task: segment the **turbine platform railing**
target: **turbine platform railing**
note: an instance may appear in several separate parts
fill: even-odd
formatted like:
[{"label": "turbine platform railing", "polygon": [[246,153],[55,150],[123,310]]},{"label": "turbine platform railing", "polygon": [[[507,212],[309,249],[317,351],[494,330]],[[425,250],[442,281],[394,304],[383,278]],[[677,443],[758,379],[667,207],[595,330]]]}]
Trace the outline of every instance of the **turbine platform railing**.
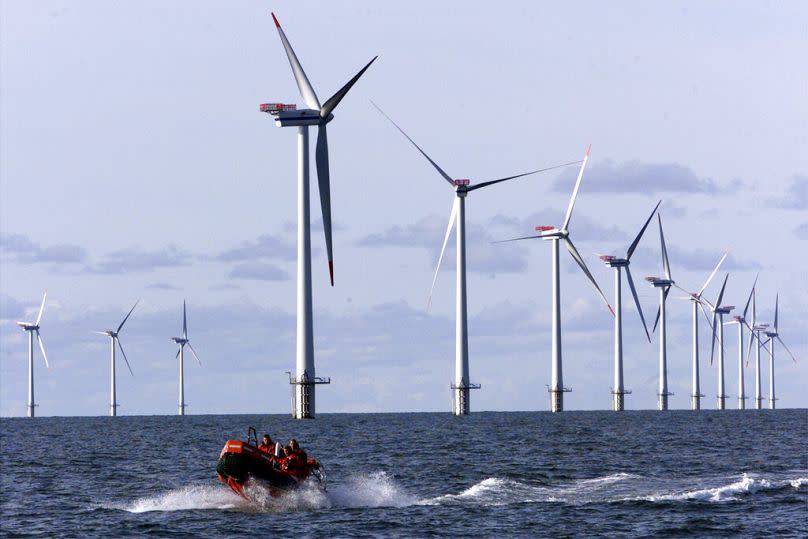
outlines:
[{"label": "turbine platform railing", "polygon": [[611,393],[613,397],[612,403],[612,407],[613,411],[623,411],[625,403],[624,396],[628,394],[632,394],[632,390],[624,389],[621,391],[617,391],[611,388]]},{"label": "turbine platform railing", "polygon": [[[452,399],[452,411],[453,415],[461,415],[470,413],[470,408],[468,400],[469,390],[475,389],[481,389],[481,384],[467,383],[469,384],[456,384],[452,382],[450,384],[450,388],[453,392]],[[454,391],[457,391],[457,398],[455,398]]]},{"label": "turbine platform railing", "polygon": [[[293,418],[308,418],[313,417],[310,411],[311,388],[316,385],[327,384],[331,383],[331,377],[314,377],[310,378],[304,373],[300,380],[297,380],[290,371],[285,371],[289,378],[289,383],[291,387],[291,406]],[[300,404],[302,409],[298,411],[295,386],[301,386],[301,400]]]},{"label": "turbine platform railing", "polygon": [[559,412],[563,411],[563,393],[572,392],[572,388],[563,387],[557,389],[553,389],[546,385],[548,392],[550,395],[550,410],[553,412]]}]

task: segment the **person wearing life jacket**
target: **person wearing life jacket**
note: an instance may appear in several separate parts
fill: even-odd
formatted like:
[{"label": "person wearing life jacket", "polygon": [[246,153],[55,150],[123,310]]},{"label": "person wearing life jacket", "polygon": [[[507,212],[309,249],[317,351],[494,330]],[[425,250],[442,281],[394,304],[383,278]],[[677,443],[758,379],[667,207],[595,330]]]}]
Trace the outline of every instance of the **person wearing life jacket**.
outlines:
[{"label": "person wearing life jacket", "polygon": [[286,457],[283,464],[284,470],[293,475],[300,477],[304,477],[308,475],[307,458],[306,452],[302,450],[296,440],[292,439],[286,449],[285,447]]},{"label": "person wearing life jacket", "polygon": [[258,447],[259,450],[263,452],[272,456],[274,451],[274,445],[269,434],[264,434],[262,443]]}]

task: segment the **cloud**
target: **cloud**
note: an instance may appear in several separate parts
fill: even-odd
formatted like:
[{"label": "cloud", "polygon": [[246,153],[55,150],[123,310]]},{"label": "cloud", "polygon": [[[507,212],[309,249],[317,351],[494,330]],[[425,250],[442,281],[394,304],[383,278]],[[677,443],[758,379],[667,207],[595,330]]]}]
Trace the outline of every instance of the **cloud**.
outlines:
[{"label": "cloud", "polygon": [[284,270],[272,264],[260,262],[244,262],[233,267],[229,274],[229,278],[240,279],[245,279],[269,281],[284,281],[289,279],[289,274]]},{"label": "cloud", "polygon": [[[507,227],[514,236],[527,236],[536,234],[535,227],[539,225],[547,225],[562,226],[564,214],[556,209],[546,208],[530,214],[524,218],[508,217],[500,214],[493,217],[490,224]],[[625,232],[613,225],[604,226],[584,216],[573,213],[569,226],[572,242],[593,240],[602,241],[622,240],[629,238]],[[642,223],[638,223],[638,231]]]},{"label": "cloud", "polygon": [[[591,166],[586,173],[585,190],[592,192],[653,194],[663,192],[714,193],[720,190],[712,179],[699,178],[690,168],[676,163],[665,163],[659,164],[631,161],[618,164],[609,159]],[[567,169],[559,175],[554,185],[554,191],[568,193],[572,191],[578,172],[573,169]]]},{"label": "cloud", "polygon": [[150,284],[145,287],[149,289],[164,290],[177,290],[176,286],[167,283],[161,282],[157,282]]},{"label": "cloud", "polygon": [[[528,266],[527,250],[522,246],[505,249],[491,248],[491,243],[501,238],[490,232],[491,225],[501,224],[490,219],[486,226],[467,222],[466,228],[467,252],[467,271],[479,273],[516,273],[525,271]],[[447,224],[444,220],[434,216],[425,217],[410,225],[395,225],[380,233],[371,234],[358,240],[357,245],[367,247],[389,247],[422,248],[428,252],[431,263],[436,262],[439,256]],[[455,244],[453,231],[446,248],[441,269],[455,269]]]},{"label": "cloud", "polygon": [[794,230],[795,235],[799,238],[804,240],[808,240],[808,221],[796,227]]},{"label": "cloud", "polygon": [[[713,270],[723,254],[719,249],[709,250],[700,248],[692,250],[684,249],[666,242],[673,278],[676,279],[677,269],[682,268],[687,271],[704,271],[708,273]],[[661,274],[662,270],[658,239],[657,237],[655,248],[639,247],[635,252],[631,262],[639,261],[645,267],[645,263],[650,261],[654,270],[650,270],[650,274]],[[721,265],[721,271],[734,270],[758,270],[763,267],[754,260],[742,260],[730,253]]]},{"label": "cloud", "polygon": [[808,176],[800,175],[794,175],[791,179],[790,183],[783,197],[768,199],[768,206],[784,209],[808,209]]},{"label": "cloud", "polygon": [[0,294],[0,320],[19,320],[25,317],[25,307],[21,302],[6,294]]},{"label": "cloud", "polygon": [[0,237],[0,252],[14,262],[27,264],[36,263],[82,263],[87,257],[86,249],[72,244],[57,244],[44,247],[21,234],[5,234]]},{"label": "cloud", "polygon": [[170,245],[164,248],[155,250],[144,250],[137,248],[131,248],[112,252],[106,255],[105,259],[93,266],[88,266],[87,271],[91,273],[112,274],[120,274],[134,272],[150,272],[158,268],[186,266],[192,262],[192,255],[174,245]]},{"label": "cloud", "polygon": [[297,254],[296,245],[286,241],[282,238],[278,236],[269,234],[264,234],[252,241],[244,241],[237,247],[226,250],[215,257],[216,260],[227,262],[236,262],[265,259],[295,260]]}]

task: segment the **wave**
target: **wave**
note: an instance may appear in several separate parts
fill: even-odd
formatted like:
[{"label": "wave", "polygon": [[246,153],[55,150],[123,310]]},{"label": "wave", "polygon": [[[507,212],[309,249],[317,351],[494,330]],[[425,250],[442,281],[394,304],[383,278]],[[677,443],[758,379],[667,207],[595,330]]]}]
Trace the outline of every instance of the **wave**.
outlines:
[{"label": "wave", "polygon": [[245,489],[251,501],[237,495],[224,485],[193,485],[171,490],[162,494],[139,498],[130,502],[106,507],[136,513],[152,511],[205,510],[227,510],[261,512],[287,512],[342,508],[405,507],[415,505],[461,505],[494,506],[530,503],[558,503],[572,505],[637,502],[665,503],[678,502],[687,503],[694,502],[719,503],[736,501],[760,491],[793,490],[801,491],[808,487],[808,477],[802,472],[796,477],[762,477],[758,474],[744,473],[739,477],[721,478],[655,479],[627,473],[617,473],[593,478],[579,479],[563,485],[533,484],[506,478],[488,477],[457,493],[449,493],[429,498],[421,498],[411,493],[385,472],[350,475],[343,483],[329,485],[329,491],[323,491],[314,484],[307,484],[280,497],[272,497],[260,486],[247,485]]}]

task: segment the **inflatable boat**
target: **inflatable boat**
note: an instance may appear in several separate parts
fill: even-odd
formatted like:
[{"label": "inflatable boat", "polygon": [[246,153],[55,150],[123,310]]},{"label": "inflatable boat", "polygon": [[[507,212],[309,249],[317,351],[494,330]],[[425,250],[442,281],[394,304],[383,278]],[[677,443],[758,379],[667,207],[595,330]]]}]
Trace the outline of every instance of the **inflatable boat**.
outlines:
[{"label": "inflatable boat", "polygon": [[248,431],[247,440],[228,440],[221,451],[216,467],[217,477],[239,495],[249,499],[244,490],[245,484],[258,485],[269,491],[270,495],[277,496],[297,487],[311,477],[321,489],[325,489],[325,477],[319,462],[310,458],[293,466],[281,455],[280,444],[276,444],[274,454],[259,449],[255,429],[251,426]]}]

